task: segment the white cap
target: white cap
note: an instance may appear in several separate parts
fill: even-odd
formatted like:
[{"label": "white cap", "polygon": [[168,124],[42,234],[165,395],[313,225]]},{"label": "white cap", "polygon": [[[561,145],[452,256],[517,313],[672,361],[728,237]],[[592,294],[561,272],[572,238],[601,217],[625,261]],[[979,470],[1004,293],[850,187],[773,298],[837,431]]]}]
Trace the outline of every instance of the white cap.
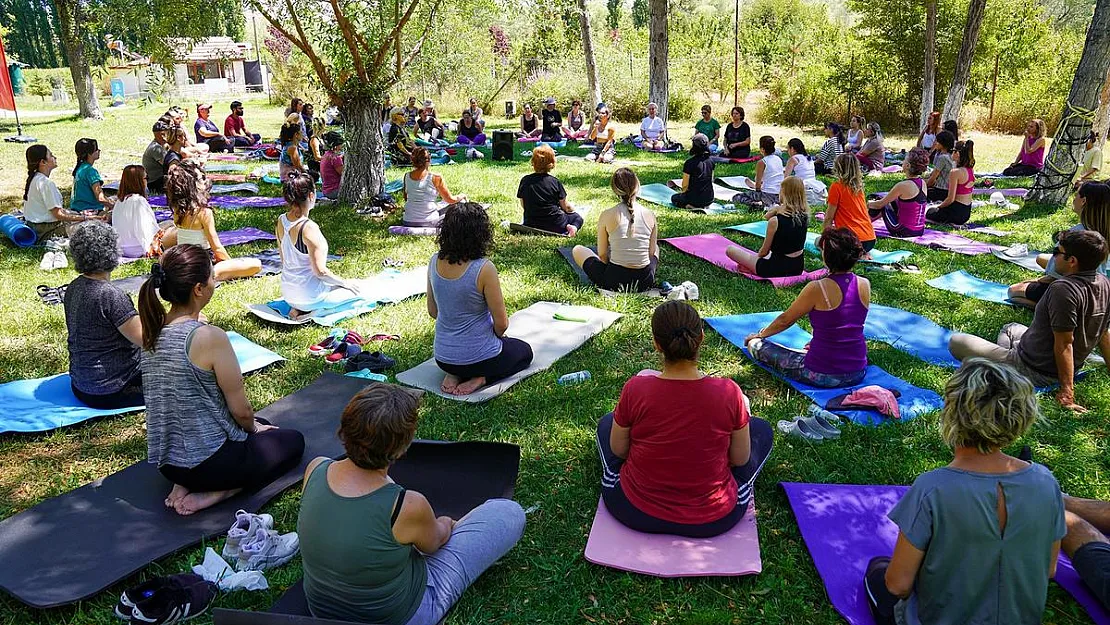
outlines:
[{"label": "white cap", "polygon": [[990,202],[997,205],[1004,205],[1008,203],[1003,193],[996,191],[990,194]]}]

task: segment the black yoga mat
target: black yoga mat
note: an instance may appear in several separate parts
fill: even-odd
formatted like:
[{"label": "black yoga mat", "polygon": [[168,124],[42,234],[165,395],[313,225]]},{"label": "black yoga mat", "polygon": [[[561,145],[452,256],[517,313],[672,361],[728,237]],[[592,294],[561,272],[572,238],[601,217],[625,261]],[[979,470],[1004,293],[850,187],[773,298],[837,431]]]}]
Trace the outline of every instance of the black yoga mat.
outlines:
[{"label": "black yoga mat", "polygon": [[[397,483],[408,489],[418,491],[427,497],[437,515],[447,515],[457,519],[490,498],[512,498],[519,467],[519,447],[509,444],[485,442],[462,442],[416,441],[401,460],[392,467],[389,474]],[[221,610],[214,614],[214,625],[332,625],[335,621],[307,618],[309,614],[302,584],[299,580],[282,595],[268,613],[257,613]]]},{"label": "black yoga mat", "polygon": [[[559,247],[556,251],[568,262],[571,268],[575,273],[581,283],[590,285],[593,283],[582,268],[574,260],[572,252],[573,247]],[[596,253],[596,247],[590,245],[590,249]]]},{"label": "black yoga mat", "polygon": [[165,507],[163,501],[172,486],[152,464],[142,461],[121,471],[41,503],[0,522],[0,587],[31,607],[46,608],[69,604],[92,596],[160,558],[228,531],[237,509],[256,511],[284,490],[300,482],[307,462],[318,456],[339,457],[344,451],[335,434],[343,407],[369,381],[326,372],[309,385],[259,411],[257,415],[279,426],[294,428],[305,434],[306,450],[301,465],[259,491],[245,493],[190,516],[180,516]]}]

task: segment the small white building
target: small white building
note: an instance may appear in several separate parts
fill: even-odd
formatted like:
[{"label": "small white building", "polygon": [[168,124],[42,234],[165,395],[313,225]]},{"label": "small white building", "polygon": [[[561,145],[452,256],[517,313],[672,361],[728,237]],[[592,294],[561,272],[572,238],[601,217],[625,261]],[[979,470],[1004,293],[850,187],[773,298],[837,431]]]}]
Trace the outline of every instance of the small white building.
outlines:
[{"label": "small white building", "polygon": [[[236,42],[228,37],[212,37],[198,40],[179,40],[175,46],[177,51],[172,73],[177,92],[183,96],[196,96],[202,99],[213,96],[245,93],[250,82],[244,64],[253,48],[249,43]],[[262,76],[263,89],[268,77],[263,69]]]}]

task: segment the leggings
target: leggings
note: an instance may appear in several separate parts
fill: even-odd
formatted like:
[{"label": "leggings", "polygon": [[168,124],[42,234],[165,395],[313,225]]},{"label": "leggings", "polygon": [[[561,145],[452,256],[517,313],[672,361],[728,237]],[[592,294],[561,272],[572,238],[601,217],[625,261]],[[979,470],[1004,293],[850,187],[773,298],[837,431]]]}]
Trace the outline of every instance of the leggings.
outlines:
[{"label": "leggings", "polygon": [[485,145],[487,137],[484,133],[479,133],[473,138],[469,138],[464,135],[460,134],[457,137],[456,142],[461,145]]},{"label": "leggings", "polygon": [[671,202],[676,208],[704,208],[710,206],[715,199],[711,196],[708,198],[693,198],[689,192],[679,192],[672,195]]},{"label": "leggings", "polygon": [[502,337],[502,350],[497,356],[471,364],[450,364],[437,360],[437,365],[446,373],[457,377],[464,381],[478,377],[484,377],[487,384],[492,384],[524,370],[531,364],[533,357],[533,351],[529,344],[519,339],[507,337]]},{"label": "leggings", "polygon": [[756,362],[767,365],[787,378],[823,388],[838,388],[859,383],[866,376],[866,369],[855,372],[841,373],[822,373],[811,370],[805,366],[806,351],[788,348],[766,339],[755,339],[747,346],[752,357]]},{"label": "leggings", "polygon": [[897,208],[888,205],[881,211],[881,217],[891,237],[902,238],[921,236],[924,232],[924,227],[914,230],[898,222]]},{"label": "leggings", "polygon": [[252,134],[250,137],[239,135],[228,137],[234,147],[249,147],[258,144],[261,138],[259,134]]},{"label": "leggings", "polygon": [[610,435],[613,425],[613,414],[609,413],[600,420],[597,430],[597,442],[603,470],[601,492],[606,508],[613,517],[629,528],[643,533],[668,534],[696,538],[713,537],[729,531],[743,518],[753,498],[755,480],[771,452],[773,445],[773,430],[768,422],[754,417],[749,421],[750,455],[747,464],[730,469],[738,486],[738,501],[733,510],[720,519],[702,524],[685,524],[658,519],[636,508],[627,498],[620,483],[620,472],[625,460],[615,455],[610,447]]},{"label": "leggings", "polygon": [[869,562],[865,572],[864,580],[865,598],[876,625],[896,625],[897,621],[896,613],[899,609],[900,598],[890,592],[885,583],[885,575],[890,563],[890,557],[876,557]]},{"label": "leggings", "polygon": [[[160,466],[159,470],[168,480],[193,492],[206,492],[223,491],[243,488],[250,489],[266,485],[295,467],[299,463],[305,448],[305,440],[301,433],[292,429],[280,428],[249,435],[245,441],[227,441],[211,456],[193,468],[183,468],[168,464]],[[269,425],[264,419],[255,419],[261,423]]]},{"label": "leggings", "polygon": [[142,373],[136,373],[121,389],[113,393],[105,394],[91,394],[81,391],[71,383],[71,388],[76,398],[89,407],[102,410],[112,410],[130,407],[142,407],[145,403],[143,391]]},{"label": "leggings", "polygon": [[1004,169],[1002,173],[1004,176],[1017,177],[1035,176],[1040,173],[1041,169],[1033,166],[1019,163],[1020,164],[1013,164]]},{"label": "leggings", "polygon": [[927,199],[931,202],[943,202],[947,197],[948,193],[948,189],[943,189],[935,187],[930,187],[927,191]]},{"label": "leggings", "polygon": [[961,225],[965,224],[970,220],[972,205],[958,202],[954,202],[949,205],[931,212],[928,216],[931,221],[938,223],[957,225]]}]

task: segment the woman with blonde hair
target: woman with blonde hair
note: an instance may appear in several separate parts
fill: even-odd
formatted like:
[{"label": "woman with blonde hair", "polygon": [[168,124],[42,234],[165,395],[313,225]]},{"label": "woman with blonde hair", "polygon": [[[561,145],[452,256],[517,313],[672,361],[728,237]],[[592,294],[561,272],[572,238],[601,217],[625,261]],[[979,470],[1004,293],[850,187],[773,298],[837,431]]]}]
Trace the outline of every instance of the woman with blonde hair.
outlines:
[{"label": "woman with blonde hair", "polygon": [[876,236],[865,198],[862,174],[858,161],[852,154],[841,154],[836,157],[833,163],[833,174],[837,180],[829,187],[824,225],[824,231],[845,227],[853,231],[859,239],[866,254],[875,247]]},{"label": "woman with blonde hair", "polygon": [[550,173],[556,166],[555,151],[547,145],[540,145],[532,152],[531,163],[534,173],[526,175],[520,180],[517,195],[521,202],[524,211],[523,222],[525,226],[572,237],[576,235],[584,220],[566,200],[566,192],[561,182]]},{"label": "woman with blonde hair", "polygon": [[781,191],[781,203],[765,212],[765,218],[768,222],[766,236],[759,252],[755,253],[738,246],[730,245],[726,250],[726,255],[737,263],[741,270],[766,278],[796,276],[804,272],[804,247],[806,240],[809,217],[805,186],[801,178],[793,176],[783,180]]},{"label": "woman with blonde hair", "polygon": [[863,580],[869,604],[879,625],[898,623],[1040,623],[1043,617],[1049,580],[1054,576],[1062,538],[1066,535],[1065,510],[1060,486],[1048,468],[1003,453],[1040,418],[1037,399],[1031,382],[1008,365],[977,358],[967,360],[947,382],[940,420],[940,436],[955,452],[950,464],[922,474],[887,516],[900,528],[892,556],[872,559]]},{"label": "woman with blonde hair", "polygon": [[580,266],[594,284],[603,289],[644,291],[653,287],[659,258],[658,233],[656,217],[652,211],[636,201],[640,186],[639,179],[632,170],[623,167],[616,170],[611,179],[611,188],[620,202],[599,215],[597,233],[597,253],[585,246],[577,245],[572,251],[575,262]]},{"label": "woman with blonde hair", "polygon": [[1022,145],[1014,162],[1002,172],[1004,176],[1018,177],[1035,175],[1043,169],[1046,143],[1046,123],[1041,119],[1037,118],[1030,121],[1027,125]]}]

